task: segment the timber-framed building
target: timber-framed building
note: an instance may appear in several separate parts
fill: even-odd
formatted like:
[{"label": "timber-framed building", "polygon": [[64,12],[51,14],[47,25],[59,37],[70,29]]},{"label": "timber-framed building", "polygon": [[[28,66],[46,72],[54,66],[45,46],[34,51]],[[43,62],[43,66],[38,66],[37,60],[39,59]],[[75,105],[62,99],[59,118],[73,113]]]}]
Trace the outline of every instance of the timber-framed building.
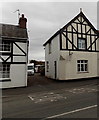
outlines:
[{"label": "timber-framed building", "polygon": [[1,29],[0,36],[0,88],[5,88],[20,87],[27,86],[27,69],[28,51],[28,36],[26,26],[27,19],[23,17],[25,16],[23,15],[21,19],[20,17],[19,25],[4,24],[0,24],[0,31]]},{"label": "timber-framed building", "polygon": [[80,13],[67,24],[59,30],[49,39],[44,43],[45,51],[45,74],[47,77],[59,80],[66,80],[79,79],[86,78],[99,77],[99,33],[85,15],[81,10]]}]

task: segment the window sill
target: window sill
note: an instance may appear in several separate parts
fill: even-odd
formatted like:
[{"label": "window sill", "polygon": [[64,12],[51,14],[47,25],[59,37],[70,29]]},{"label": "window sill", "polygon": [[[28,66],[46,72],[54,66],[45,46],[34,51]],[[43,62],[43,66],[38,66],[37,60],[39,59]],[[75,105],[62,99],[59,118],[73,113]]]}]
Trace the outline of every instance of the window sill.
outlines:
[{"label": "window sill", "polygon": [[5,53],[10,53],[12,51],[0,51],[0,52],[4,53],[7,52]]},{"label": "window sill", "polygon": [[88,71],[84,72],[83,71],[81,72],[77,72],[78,74],[89,73]]},{"label": "window sill", "polygon": [[10,82],[12,80],[9,78],[0,78],[0,82]]}]

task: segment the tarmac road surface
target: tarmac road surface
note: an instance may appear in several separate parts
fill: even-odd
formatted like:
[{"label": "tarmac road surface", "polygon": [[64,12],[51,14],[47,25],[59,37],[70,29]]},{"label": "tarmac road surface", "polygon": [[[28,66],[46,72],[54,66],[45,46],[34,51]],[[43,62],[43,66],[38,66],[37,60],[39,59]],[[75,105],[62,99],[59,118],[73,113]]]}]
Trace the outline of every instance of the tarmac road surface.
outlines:
[{"label": "tarmac road surface", "polygon": [[[29,88],[23,88],[24,92],[23,90],[22,93],[18,94],[20,90],[22,90],[21,88],[17,88],[17,90],[15,90],[15,95],[13,91],[12,93],[8,92],[11,90],[3,90],[3,118],[31,118],[33,119],[38,118],[41,120],[43,120],[55,118],[91,118],[97,118],[97,91],[98,91],[97,87],[97,83],[94,82],[97,80],[92,81],[88,80],[81,84],[81,82],[76,82],[77,86],[76,87],[75,82],[64,82],[64,86],[63,83],[58,84],[58,86],[55,90],[55,84],[57,85],[57,83],[52,84],[54,83],[52,83],[48,85],[39,84],[38,87],[34,85],[34,88],[32,85],[31,89]],[[34,92],[36,88],[39,91]],[[63,85],[63,87],[59,87],[61,85]],[[29,92],[24,93],[27,90]],[[71,87],[69,86],[72,85]],[[40,89],[42,88],[43,90]],[[66,83],[66,87],[65,85]]]}]

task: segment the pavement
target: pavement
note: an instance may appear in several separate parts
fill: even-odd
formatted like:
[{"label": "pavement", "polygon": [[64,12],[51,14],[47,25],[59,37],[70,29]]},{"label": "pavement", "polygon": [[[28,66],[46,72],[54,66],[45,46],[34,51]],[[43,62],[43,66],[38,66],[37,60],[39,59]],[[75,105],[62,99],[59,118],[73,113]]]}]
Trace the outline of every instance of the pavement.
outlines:
[{"label": "pavement", "polygon": [[28,79],[28,87],[24,88],[6,89],[2,91],[3,95],[2,103],[3,109],[2,114],[3,112],[3,118],[21,118],[21,119],[25,118],[34,120],[37,118],[39,118],[39,120],[56,119],[57,118],[60,120],[61,118],[65,118],[63,119],[68,120],[68,118],[72,118],[74,120],[79,120],[83,118],[86,120],[88,118],[91,120],[97,119],[98,118],[97,107],[97,90],[98,92],[97,86],[99,86],[97,83],[97,81],[99,79],[80,80],[82,81],[77,80],[67,81],[56,81],[52,79],[47,78],[38,74],[33,75],[35,76],[29,76]]}]

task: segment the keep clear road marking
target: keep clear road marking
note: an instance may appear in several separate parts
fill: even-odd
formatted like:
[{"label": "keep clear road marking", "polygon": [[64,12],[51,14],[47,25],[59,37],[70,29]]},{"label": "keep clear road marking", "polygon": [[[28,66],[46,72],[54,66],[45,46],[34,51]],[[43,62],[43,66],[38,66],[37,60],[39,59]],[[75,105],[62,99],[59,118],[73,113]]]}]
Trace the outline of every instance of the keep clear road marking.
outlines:
[{"label": "keep clear road marking", "polygon": [[92,105],[94,106],[89,106],[84,108],[78,109],[71,111],[60,114],[52,116],[42,119],[43,120],[45,120],[58,117],[60,116],[67,115],[73,113],[79,112],[85,110],[97,107],[97,105]]}]

